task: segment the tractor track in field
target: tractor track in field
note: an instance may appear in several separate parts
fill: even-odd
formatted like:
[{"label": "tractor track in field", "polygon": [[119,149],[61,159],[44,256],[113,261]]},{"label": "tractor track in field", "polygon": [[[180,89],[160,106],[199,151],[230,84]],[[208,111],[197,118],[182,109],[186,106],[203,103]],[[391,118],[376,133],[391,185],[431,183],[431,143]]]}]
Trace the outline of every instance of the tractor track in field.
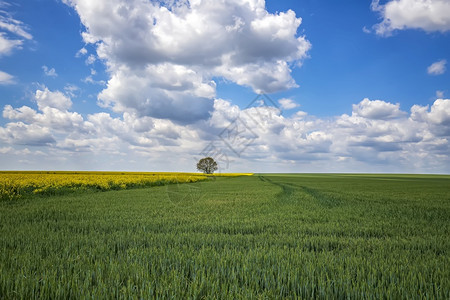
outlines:
[{"label": "tractor track in field", "polygon": [[309,187],[288,183],[282,183],[276,182],[264,176],[258,176],[261,181],[270,183],[277,186],[281,188],[282,190],[277,196],[278,199],[284,202],[289,202],[298,201],[299,197],[295,197],[295,193],[298,192],[303,193],[308,195],[314,199],[322,206],[330,208],[335,207],[341,205],[341,200],[335,197],[331,197],[320,191]]}]

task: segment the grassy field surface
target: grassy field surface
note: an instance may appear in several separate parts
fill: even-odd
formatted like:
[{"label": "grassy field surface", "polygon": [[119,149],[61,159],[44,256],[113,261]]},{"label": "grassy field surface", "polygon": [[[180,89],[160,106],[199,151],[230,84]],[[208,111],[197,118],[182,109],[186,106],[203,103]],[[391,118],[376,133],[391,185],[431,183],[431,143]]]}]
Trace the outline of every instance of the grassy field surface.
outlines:
[{"label": "grassy field surface", "polygon": [[450,176],[405,175],[293,174],[256,174],[252,176],[214,178],[199,182],[97,193],[92,191],[58,196],[32,196],[0,203],[0,299],[49,298],[53,299],[86,298],[259,299],[289,298],[358,299],[450,299]]}]

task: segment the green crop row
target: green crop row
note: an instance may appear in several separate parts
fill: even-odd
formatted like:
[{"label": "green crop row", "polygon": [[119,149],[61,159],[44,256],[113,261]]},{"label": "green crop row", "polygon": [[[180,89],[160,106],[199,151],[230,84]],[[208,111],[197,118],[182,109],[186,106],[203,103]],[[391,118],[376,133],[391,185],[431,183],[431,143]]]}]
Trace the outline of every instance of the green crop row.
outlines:
[{"label": "green crop row", "polygon": [[[384,176],[296,175],[258,175],[246,177],[224,178],[187,184],[146,189],[114,191],[102,193],[78,194],[0,203],[0,299],[130,298],[135,299],[423,299],[450,299],[450,178],[422,176]],[[194,197],[173,198],[189,194]]]}]

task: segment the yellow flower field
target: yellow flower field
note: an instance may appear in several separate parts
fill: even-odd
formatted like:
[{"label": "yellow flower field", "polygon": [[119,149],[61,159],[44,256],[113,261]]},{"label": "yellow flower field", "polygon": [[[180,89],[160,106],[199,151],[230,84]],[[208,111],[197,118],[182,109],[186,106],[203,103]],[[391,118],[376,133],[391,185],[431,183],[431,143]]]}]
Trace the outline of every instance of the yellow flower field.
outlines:
[{"label": "yellow flower field", "polygon": [[[157,172],[92,172],[38,171],[4,171],[0,173],[0,200],[14,200],[26,194],[59,194],[67,191],[86,190],[98,190],[103,191],[125,189],[139,187],[145,187],[156,186],[174,183],[186,183],[209,179],[207,175],[200,173]],[[233,173],[215,174],[214,177],[221,176],[234,176],[251,175],[253,174]]]}]

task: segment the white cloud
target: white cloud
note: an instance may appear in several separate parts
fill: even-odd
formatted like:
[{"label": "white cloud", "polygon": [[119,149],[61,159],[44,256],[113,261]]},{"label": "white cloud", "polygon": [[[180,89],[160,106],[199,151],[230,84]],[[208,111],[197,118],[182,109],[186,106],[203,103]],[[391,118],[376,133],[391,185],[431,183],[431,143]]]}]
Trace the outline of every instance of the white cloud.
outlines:
[{"label": "white cloud", "polygon": [[1,154],[5,154],[13,152],[14,149],[11,147],[0,147],[0,152]]},{"label": "white cloud", "polygon": [[35,124],[27,124],[20,122],[16,123],[9,123],[4,127],[0,127],[0,140],[2,140],[9,144],[25,145],[38,146],[45,146],[56,143],[49,129]]},{"label": "white cloud", "polygon": [[437,99],[432,106],[430,111],[427,116],[429,121],[436,124],[443,125],[450,125],[450,99]]},{"label": "white cloud", "polygon": [[7,38],[5,33],[1,32],[0,33],[0,56],[3,55],[7,55],[11,54],[12,50],[16,48],[20,48],[23,43],[21,40],[11,40]]},{"label": "white cloud", "polygon": [[365,25],[362,29],[363,32],[367,34],[370,34],[371,32],[370,28],[369,30]]},{"label": "white cloud", "polygon": [[33,124],[49,130],[49,132],[64,132],[72,130],[85,130],[82,116],[74,112],[62,111],[56,108],[48,107],[41,108],[42,113],[39,113],[26,105],[19,108],[15,109],[9,105],[5,105],[3,112],[3,117],[10,120],[15,120],[20,122],[24,122],[24,124]]},{"label": "white cloud", "polygon": [[379,5],[379,0],[372,0],[371,10],[378,11],[383,19],[381,23],[375,25],[374,28],[377,34],[384,36],[389,36],[393,31],[411,28],[412,29],[421,29],[429,32],[436,31],[445,32],[450,30],[450,2],[447,0],[392,0],[383,5]]},{"label": "white cloud", "polygon": [[34,122],[36,114],[36,111],[31,108],[27,106],[23,106],[19,108],[15,109],[10,105],[6,105],[4,108],[3,113],[3,117],[7,119],[14,120],[19,120],[24,121],[28,123],[30,123]]},{"label": "white cloud", "polygon": [[52,77],[56,77],[59,75],[55,72],[57,71],[53,68],[49,69],[46,65],[42,66],[42,68],[46,76]]},{"label": "white cloud", "polygon": [[12,33],[28,40],[30,40],[33,38],[31,34],[27,32],[27,29],[25,25],[20,21],[13,18],[3,11],[0,11],[2,13],[0,16],[0,28],[4,30],[8,31]]},{"label": "white cloud", "polygon": [[60,131],[65,132],[72,130],[85,130],[82,116],[75,112],[62,111],[56,108],[46,107],[42,109],[43,114],[37,114],[35,118],[35,122],[52,129],[55,133]]},{"label": "white cloud", "polygon": [[300,120],[306,117],[307,115],[307,113],[303,111],[299,111],[295,113],[293,117],[295,119]]},{"label": "white cloud", "polygon": [[[23,39],[30,40],[33,38],[31,34],[26,31],[28,30],[27,26],[20,21],[15,19],[9,14],[5,10],[0,10],[0,30],[4,30],[0,34],[0,56],[5,55],[11,54],[14,48],[20,49],[23,44]],[[14,35],[22,39],[11,38],[10,35]]]},{"label": "white cloud", "polygon": [[14,108],[10,105],[6,105],[3,110],[3,117],[16,122],[7,123],[5,127],[0,127],[0,140],[6,141],[9,144],[40,146],[44,146],[56,143],[56,136],[60,134],[72,134],[90,131],[89,127],[84,121],[82,116],[75,112],[68,111],[72,103],[70,99],[59,91],[52,92],[45,87],[43,90],[37,90],[34,97],[40,113],[27,106],[23,106],[19,108]]},{"label": "white cloud", "polygon": [[200,119],[208,119],[210,110],[212,111],[213,102],[208,100],[215,96],[215,82],[204,82],[202,77],[197,73],[181,65],[164,64],[162,65],[150,65],[144,70],[131,74],[129,69],[118,70],[108,82],[108,88],[102,91],[99,96],[100,105],[104,107],[110,107],[116,112],[127,112],[136,113],[141,116],[150,116],[158,118],[165,118],[179,121],[180,122],[194,122]]},{"label": "white cloud", "polygon": [[437,90],[436,93],[436,98],[440,99],[444,98],[444,92],[443,91]]},{"label": "white cloud", "polygon": [[446,69],[446,65],[447,61],[444,59],[431,64],[427,69],[427,73],[431,75],[440,75],[445,73]]},{"label": "white cloud", "polygon": [[0,85],[7,85],[15,83],[14,80],[14,76],[11,75],[5,72],[1,71],[0,72]]},{"label": "white cloud", "polygon": [[[379,167],[378,171],[423,170],[429,172],[432,168],[450,171],[450,161],[448,154],[450,147],[450,127],[447,123],[449,110],[445,101],[436,101],[430,111],[426,106],[422,112],[425,116],[421,119],[413,119],[413,108],[410,118],[406,112],[400,111],[398,104],[393,104],[383,101],[365,99],[354,106],[352,116],[344,115],[325,120],[309,117],[304,111],[289,118],[274,114],[271,118],[263,112],[269,108],[259,108],[257,112],[250,113],[245,110],[240,112],[238,120],[243,120],[257,137],[242,154],[244,163],[249,164],[246,160],[253,161],[252,167],[257,168],[256,160],[266,166],[273,166],[278,163],[282,165],[279,170],[285,170],[291,164],[307,167],[309,171],[329,171],[355,170],[372,172]],[[213,117],[225,115],[219,113],[222,109],[226,110],[230,107],[223,103],[217,107]],[[237,140],[244,143],[251,140],[243,138]],[[240,130],[246,132],[246,127],[241,126]],[[222,149],[227,149],[227,145],[222,145]],[[419,159],[419,154],[427,156]]]},{"label": "white cloud", "polygon": [[404,112],[400,111],[400,104],[392,104],[384,101],[378,100],[374,100],[372,101],[365,97],[359,104],[353,105],[353,113],[354,115],[370,119],[378,119],[382,120],[396,118],[404,115]]},{"label": "white cloud", "polygon": [[86,83],[102,85],[106,85],[106,82],[102,80],[95,80],[93,77],[93,75],[91,71],[91,75],[89,75],[83,79],[81,80]]},{"label": "white cloud", "polygon": [[65,85],[64,89],[67,95],[71,96],[69,97],[74,97],[76,94],[80,89],[79,87],[73,84],[66,84],[66,87]]},{"label": "white cloud", "polygon": [[65,0],[77,11],[86,30],[82,35],[85,43],[95,45],[98,59],[105,63],[111,76],[107,86],[99,96],[99,102],[119,112],[137,112],[153,117],[172,119],[179,122],[194,122],[196,118],[207,119],[212,111],[216,87],[213,78],[222,77],[238,84],[251,87],[255,92],[274,92],[298,86],[290,74],[292,65],[300,65],[311,45],[304,37],[297,34],[301,21],[292,10],[271,15],[265,8],[265,2],[260,0],[223,1],[219,2],[210,0],[200,1],[153,2],[149,1],[100,0],[95,2],[84,0]]},{"label": "white cloud", "polygon": [[96,59],[95,55],[91,54],[92,55],[89,55],[85,62],[88,66],[89,65],[93,64],[96,60]]},{"label": "white cloud", "polygon": [[208,119],[186,125],[182,125],[170,120],[146,116],[137,112],[126,112],[116,117],[104,112],[83,116],[70,110],[71,99],[58,91],[51,91],[42,86],[36,93],[35,99],[38,103],[38,110],[25,106],[17,108],[7,105],[3,108],[3,116],[8,122],[0,128],[0,152],[4,153],[0,158],[2,165],[9,168],[27,167],[15,159],[5,160],[19,154],[26,147],[33,146],[26,160],[41,166],[58,160],[58,166],[67,168],[147,170],[177,170],[194,171],[195,159],[208,153],[216,157],[223,171],[267,171],[380,172],[450,172],[450,99],[438,99],[430,106],[413,105],[408,113],[400,109],[399,105],[380,100],[363,99],[360,103],[353,105],[351,113],[323,119],[311,116],[304,112],[298,112],[287,118],[274,107],[263,106],[251,107],[242,110],[228,100],[215,99],[211,115]]},{"label": "white cloud", "polygon": [[[233,66],[227,62],[225,65],[220,66],[215,69],[217,73],[238,84],[244,86],[250,86],[257,94],[268,93],[298,87],[295,81],[291,76],[291,71],[287,61],[280,61],[274,62],[260,62],[243,66]],[[226,61],[229,59],[223,59]]]},{"label": "white cloud", "polygon": [[[441,137],[441,143],[443,139],[449,141],[450,139],[450,99],[437,99],[433,104],[429,110],[429,106],[424,106],[414,105],[411,109],[411,119],[418,122],[422,122],[428,125],[429,134],[429,138],[436,137]],[[447,142],[442,146],[449,148]],[[450,153],[450,149],[449,150],[446,154]]]},{"label": "white cloud", "polygon": [[292,99],[284,98],[279,100],[278,99],[279,105],[280,103],[282,109],[287,110],[289,110],[300,106],[299,104],[295,103]]},{"label": "white cloud", "polygon": [[83,47],[84,48],[82,48],[76,53],[75,57],[80,57],[86,55],[88,51],[87,50],[87,49]]},{"label": "white cloud", "polygon": [[44,109],[46,107],[50,107],[58,109],[63,111],[68,109],[71,107],[72,103],[71,99],[62,93],[58,91],[52,92],[46,87],[42,90],[37,90],[35,94],[35,99],[40,110]]}]

